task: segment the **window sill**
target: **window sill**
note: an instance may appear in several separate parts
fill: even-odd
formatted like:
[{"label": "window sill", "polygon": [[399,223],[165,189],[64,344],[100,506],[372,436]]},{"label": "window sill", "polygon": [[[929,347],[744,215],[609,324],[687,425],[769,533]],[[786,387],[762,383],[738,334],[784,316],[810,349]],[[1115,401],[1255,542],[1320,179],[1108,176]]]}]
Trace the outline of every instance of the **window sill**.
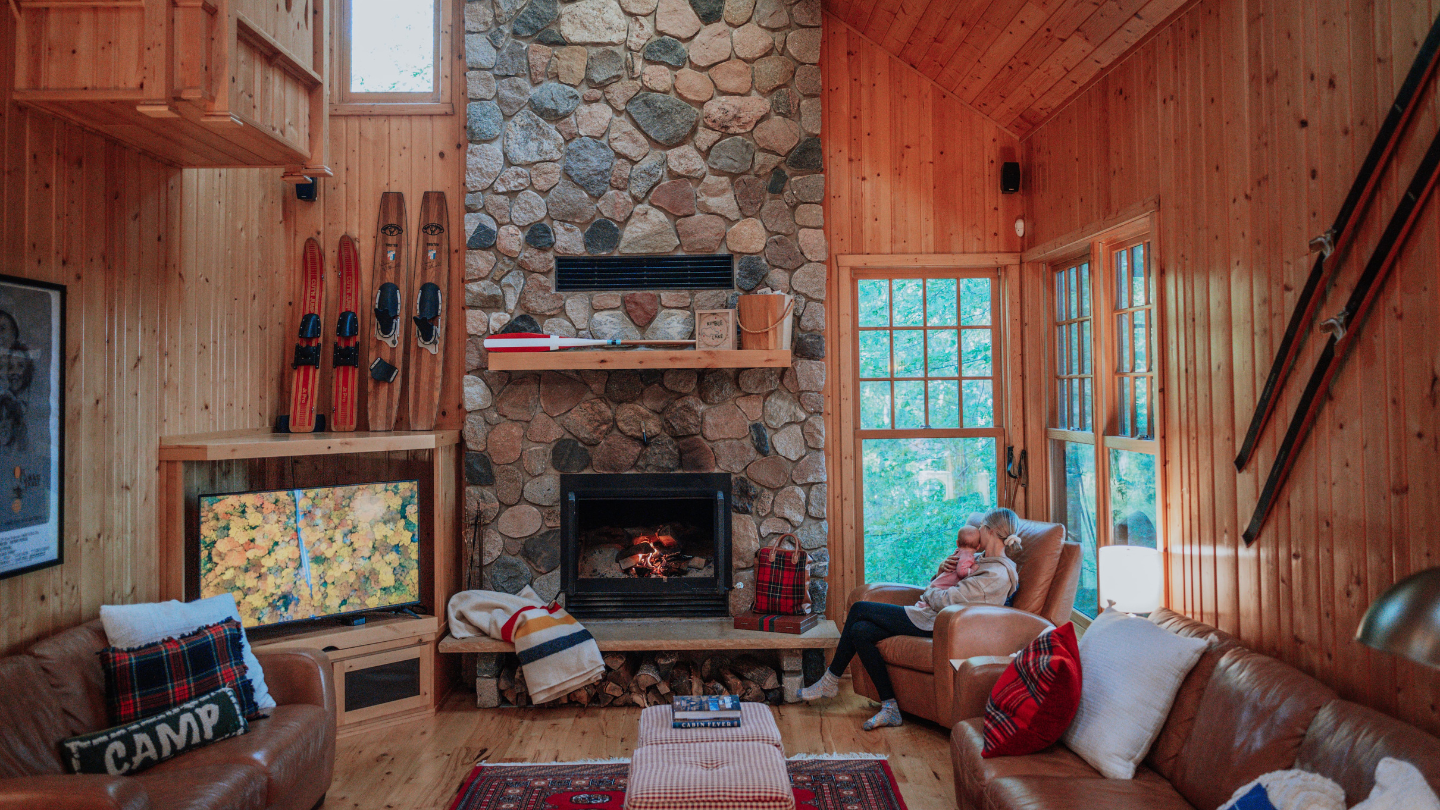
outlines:
[{"label": "window sill", "polygon": [[331,105],[329,111],[331,116],[388,116],[411,115],[440,116],[456,114],[454,104],[448,102],[428,103],[395,102],[377,103],[368,103],[346,102]]}]

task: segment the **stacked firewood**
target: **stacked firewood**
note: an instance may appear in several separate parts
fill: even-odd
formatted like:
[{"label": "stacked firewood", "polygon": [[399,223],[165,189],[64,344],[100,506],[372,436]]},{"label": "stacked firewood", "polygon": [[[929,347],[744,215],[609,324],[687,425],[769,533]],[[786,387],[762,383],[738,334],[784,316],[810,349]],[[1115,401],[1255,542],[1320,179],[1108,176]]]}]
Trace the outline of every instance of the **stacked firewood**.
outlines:
[{"label": "stacked firewood", "polygon": [[[669,704],[673,696],[738,695],[742,701],[783,703],[783,693],[778,669],[751,655],[730,656],[715,655],[683,660],[674,652],[631,654],[612,652],[604,655],[606,673],[603,679],[542,705],[619,706],[645,707]],[[500,672],[498,687],[504,702],[514,707],[532,705],[521,669],[512,662]]]}]

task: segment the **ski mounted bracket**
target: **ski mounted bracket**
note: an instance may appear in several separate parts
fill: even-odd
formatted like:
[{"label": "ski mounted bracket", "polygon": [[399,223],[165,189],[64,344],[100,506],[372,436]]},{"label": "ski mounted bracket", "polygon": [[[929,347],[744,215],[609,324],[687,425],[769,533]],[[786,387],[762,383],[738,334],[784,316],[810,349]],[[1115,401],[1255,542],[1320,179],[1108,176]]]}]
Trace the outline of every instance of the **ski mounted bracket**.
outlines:
[{"label": "ski mounted bracket", "polygon": [[392,282],[384,282],[376,292],[374,311],[376,322],[376,338],[392,347],[396,347],[398,344],[401,297],[399,287]]},{"label": "ski mounted bracket", "polygon": [[307,366],[319,367],[321,360],[321,348],[318,344],[309,346],[301,345],[296,345],[292,365],[292,369]]},{"label": "ski mounted bracket", "polygon": [[434,282],[427,282],[421,286],[417,300],[416,315],[412,318],[416,326],[417,342],[433,354],[438,353],[439,339],[439,331],[437,327],[442,311],[442,294],[440,288]]},{"label": "ski mounted bracket", "polygon": [[340,313],[337,323],[336,336],[342,338],[356,337],[359,333],[359,322],[357,314],[349,310]]},{"label": "ski mounted bracket", "polygon": [[322,330],[320,315],[313,313],[307,313],[302,317],[299,327],[298,336],[300,339],[309,340],[317,339],[321,336]]},{"label": "ski mounted bracket", "polygon": [[394,382],[398,375],[399,368],[384,359],[376,357],[370,367],[370,373],[373,380],[377,382],[388,383]]},{"label": "ski mounted bracket", "polygon": [[337,344],[333,349],[332,363],[334,367],[358,367],[359,363],[359,349],[358,345],[346,346],[341,346]]},{"label": "ski mounted bracket", "polygon": [[1330,318],[1321,321],[1317,328],[1322,333],[1332,335],[1336,341],[1343,340],[1347,332],[1347,328],[1350,315],[1348,311],[1342,310],[1341,312]]},{"label": "ski mounted bracket", "polygon": [[1337,231],[1333,228],[1320,235],[1310,240],[1309,244],[1309,248],[1312,253],[1319,252],[1323,258],[1328,258],[1333,254],[1336,248]]}]

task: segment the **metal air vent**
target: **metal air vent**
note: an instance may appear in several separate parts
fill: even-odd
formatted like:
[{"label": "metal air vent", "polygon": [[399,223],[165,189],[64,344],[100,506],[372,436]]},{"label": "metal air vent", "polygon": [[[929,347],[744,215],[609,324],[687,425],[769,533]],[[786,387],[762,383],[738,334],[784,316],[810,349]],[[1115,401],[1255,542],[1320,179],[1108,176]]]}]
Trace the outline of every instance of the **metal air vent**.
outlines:
[{"label": "metal air vent", "polygon": [[556,259],[556,291],[656,290],[661,289],[732,289],[734,285],[734,262],[731,254],[677,255],[584,257],[561,256]]}]

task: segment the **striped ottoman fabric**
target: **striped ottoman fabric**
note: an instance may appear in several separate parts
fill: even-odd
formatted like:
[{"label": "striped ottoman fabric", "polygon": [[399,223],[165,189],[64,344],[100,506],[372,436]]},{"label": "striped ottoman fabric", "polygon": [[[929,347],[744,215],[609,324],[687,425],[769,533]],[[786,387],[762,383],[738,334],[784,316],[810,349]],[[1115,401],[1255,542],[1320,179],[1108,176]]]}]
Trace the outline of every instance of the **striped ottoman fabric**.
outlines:
[{"label": "striped ottoman fabric", "polygon": [[625,810],[795,810],[795,801],[784,758],[775,745],[752,742],[700,742],[691,744],[645,746],[637,749],[631,761],[625,805]]},{"label": "striped ottoman fabric", "polygon": [[638,746],[719,742],[752,742],[772,745],[783,752],[781,735],[768,704],[741,702],[741,726],[733,728],[692,728],[678,729],[672,727],[672,707],[668,705],[655,706],[644,709],[641,714]]}]

